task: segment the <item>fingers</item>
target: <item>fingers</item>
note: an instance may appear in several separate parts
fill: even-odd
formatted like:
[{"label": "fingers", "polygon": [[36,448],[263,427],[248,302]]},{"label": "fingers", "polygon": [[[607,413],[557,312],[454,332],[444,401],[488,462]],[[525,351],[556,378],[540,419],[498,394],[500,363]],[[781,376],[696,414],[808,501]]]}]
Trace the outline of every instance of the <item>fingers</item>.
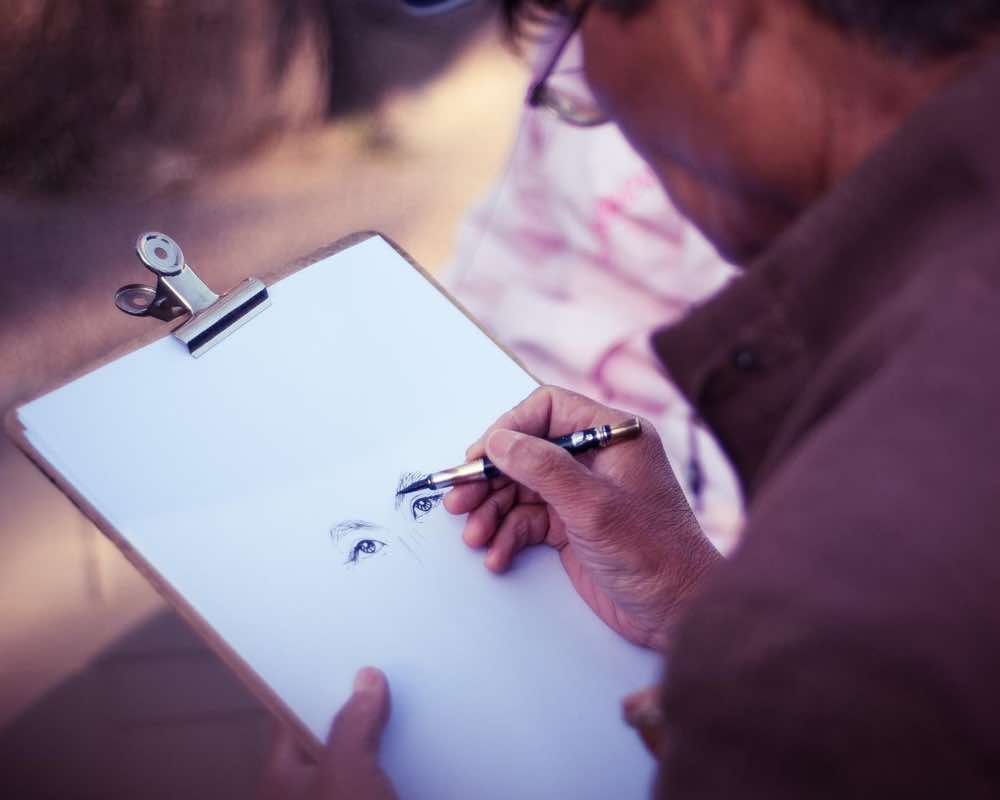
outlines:
[{"label": "fingers", "polygon": [[604,480],[590,471],[565,450],[542,439],[521,433],[501,429],[493,432],[486,443],[488,455],[500,470],[511,479],[535,492],[546,502],[552,505],[559,515],[568,522],[572,522],[582,506],[590,507],[601,502],[606,491]]},{"label": "fingers", "polygon": [[536,493],[514,484],[509,478],[503,476],[492,480],[470,483],[455,487],[445,496],[444,503],[446,510],[453,515],[458,515],[474,511],[495,493],[503,491],[509,486],[515,486],[517,502],[539,502],[539,498]]},{"label": "fingers", "polygon": [[[576,393],[556,387],[545,386],[538,389],[516,407],[502,416],[474,443],[465,451],[468,461],[482,456],[486,453],[485,443],[494,432],[503,429],[510,430],[542,438],[563,434],[601,424],[611,423],[625,417],[625,413],[605,406]],[[508,479],[502,477],[488,486],[483,483],[474,483],[456,487],[444,498],[445,509],[456,515],[470,512],[477,508]]]},{"label": "fingers", "polygon": [[356,798],[371,800],[398,800],[396,792],[385,773],[378,766],[378,752],[381,738],[390,713],[390,694],[385,676],[378,670],[368,667],[359,671],[355,679],[353,694],[334,718],[320,769],[318,785],[310,797],[331,800],[345,800]]},{"label": "fingers", "polygon": [[606,417],[609,423],[616,412],[579,394],[557,387],[545,386],[538,389],[513,409],[500,417],[466,452],[466,458],[471,459],[482,456],[485,451],[485,443],[493,431],[500,429],[508,429],[543,438],[555,435],[560,435],[591,426],[599,419]]},{"label": "fingers", "polygon": [[505,572],[520,549],[551,539],[551,524],[556,522],[565,539],[566,523],[585,536],[598,530],[600,519],[594,520],[594,510],[605,504],[613,485],[607,475],[595,473],[564,450],[546,441],[545,437],[613,422],[625,414],[568,391],[552,387],[542,387],[513,409],[499,418],[467,452],[468,459],[488,455],[504,476],[490,483],[474,483],[456,487],[444,498],[444,507],[452,514],[469,514],[462,537],[470,547],[488,547],[485,566],[496,572]]},{"label": "fingers", "polygon": [[468,546],[475,548],[485,547],[493,538],[505,517],[514,505],[517,497],[517,487],[513,484],[509,484],[503,488],[485,498],[479,506],[472,510],[466,522],[463,534],[463,539]]},{"label": "fingers", "polygon": [[632,693],[624,698],[622,704],[623,716],[627,724],[636,728],[649,724],[659,724],[663,721],[660,701],[661,689],[657,684]]},{"label": "fingers", "polygon": [[482,436],[467,449],[465,456],[469,459],[480,457],[485,453],[485,442],[492,431],[498,428],[512,429],[538,436],[548,435],[552,406],[552,393],[549,387],[541,387],[510,411],[502,415],[484,432]]},{"label": "fingers", "polygon": [[457,515],[468,513],[482,504],[491,491],[486,481],[457,486],[445,495],[443,502],[444,507],[450,514]]},{"label": "fingers", "polygon": [[363,767],[376,769],[380,739],[390,714],[390,694],[385,676],[377,669],[368,667],[360,670],[355,680],[353,694],[334,719],[329,736],[323,764],[324,769],[342,774]]},{"label": "fingers", "polygon": [[627,724],[638,731],[651,754],[656,755],[660,753],[664,737],[664,717],[660,700],[660,689],[657,685],[626,696],[623,702],[623,715]]},{"label": "fingers", "polygon": [[542,505],[519,505],[504,517],[501,525],[489,547],[485,562],[487,568],[496,573],[505,572],[510,566],[516,554],[528,547],[542,544],[549,534],[550,520],[547,508]]},{"label": "fingers", "polygon": [[457,486],[452,489],[445,495],[444,504],[447,511],[454,515],[458,515],[470,512],[482,504],[491,493],[501,490],[510,483],[509,479],[501,477],[488,481],[478,481]]}]

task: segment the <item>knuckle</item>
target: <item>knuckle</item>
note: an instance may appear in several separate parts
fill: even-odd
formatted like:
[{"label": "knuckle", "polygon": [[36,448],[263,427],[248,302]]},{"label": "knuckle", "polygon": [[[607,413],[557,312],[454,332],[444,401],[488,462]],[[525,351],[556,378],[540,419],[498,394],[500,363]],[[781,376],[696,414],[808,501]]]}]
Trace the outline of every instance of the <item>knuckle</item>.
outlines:
[{"label": "knuckle", "polygon": [[540,540],[536,533],[539,528],[537,516],[538,509],[522,507],[509,516],[504,526],[502,535],[504,552],[511,557],[536,543],[536,539]]},{"label": "knuckle", "polygon": [[519,423],[523,418],[532,414],[537,406],[544,401],[544,395],[541,389],[536,389],[522,401],[516,405],[510,413],[504,416],[512,422]]},{"label": "knuckle", "polygon": [[553,401],[553,395],[556,390],[554,386],[544,385],[536,389],[523,401],[517,406],[516,410],[528,418],[548,417]]},{"label": "knuckle", "polygon": [[598,481],[594,481],[594,486],[589,489],[585,497],[581,498],[581,510],[595,532],[608,535],[621,528],[623,520],[622,507],[610,490]]},{"label": "knuckle", "polygon": [[519,437],[512,440],[504,457],[505,461],[509,464],[515,465],[515,467],[530,467],[534,461],[530,454],[531,444],[532,443],[523,438]]},{"label": "knuckle", "polygon": [[482,542],[488,541],[493,535],[503,518],[503,514],[498,501],[492,497],[476,516],[473,532],[475,538]]},{"label": "knuckle", "polygon": [[569,476],[569,471],[565,462],[567,454],[552,445],[543,445],[533,442],[518,442],[526,451],[523,463],[536,477],[539,489],[544,492],[553,492],[560,493],[566,489]]},{"label": "knuckle", "polygon": [[591,517],[596,529],[607,535],[612,535],[621,528],[622,518],[618,509],[606,502],[594,502],[592,505]]},{"label": "knuckle", "polygon": [[494,527],[499,523],[503,516],[503,511],[501,499],[498,495],[492,495],[487,502],[487,509],[484,515],[489,523],[490,527]]},{"label": "knuckle", "polygon": [[646,456],[657,461],[665,457],[663,442],[652,422],[645,418],[639,418],[641,429],[641,434],[638,439]]},{"label": "knuckle", "polygon": [[541,506],[536,506],[531,509],[531,513],[526,522],[526,529],[525,533],[526,539],[529,544],[537,544],[543,542],[546,538],[549,528],[549,515],[548,510]]},{"label": "knuckle", "polygon": [[496,525],[502,515],[498,498],[494,495],[486,499],[482,506],[474,512],[475,520],[478,528],[484,530],[490,529]]},{"label": "knuckle", "polygon": [[471,513],[467,521],[465,536],[467,543],[474,546],[481,546],[489,541],[502,523],[505,513],[506,497],[505,499],[506,489],[490,496],[476,509]]},{"label": "knuckle", "polygon": [[567,392],[567,390],[552,384],[544,384],[534,391],[532,396],[543,400],[547,403],[551,401],[557,395]]},{"label": "knuckle", "polygon": [[529,511],[525,509],[512,520],[511,529],[511,535],[519,550],[528,544],[532,527],[532,521],[529,515]]}]

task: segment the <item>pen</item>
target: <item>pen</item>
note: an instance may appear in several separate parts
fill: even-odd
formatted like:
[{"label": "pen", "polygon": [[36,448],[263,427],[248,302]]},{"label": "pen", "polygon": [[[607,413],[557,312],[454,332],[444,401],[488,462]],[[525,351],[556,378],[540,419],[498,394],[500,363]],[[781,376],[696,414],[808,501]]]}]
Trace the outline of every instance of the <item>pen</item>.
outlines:
[{"label": "pen", "polygon": [[[641,432],[641,424],[639,418],[634,417],[615,425],[605,425],[579,431],[547,440],[573,454],[579,454],[595,448],[603,448],[622,441],[637,437]],[[399,491],[400,495],[427,489],[442,489],[461,484],[499,477],[501,473],[488,457],[483,457],[459,466],[432,473],[410,484]]]}]

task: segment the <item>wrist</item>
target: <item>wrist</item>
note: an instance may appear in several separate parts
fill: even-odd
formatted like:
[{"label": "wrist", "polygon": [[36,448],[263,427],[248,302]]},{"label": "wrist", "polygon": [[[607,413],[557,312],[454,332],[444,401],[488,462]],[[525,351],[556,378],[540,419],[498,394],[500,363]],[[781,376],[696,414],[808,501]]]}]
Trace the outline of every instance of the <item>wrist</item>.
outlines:
[{"label": "wrist", "polygon": [[661,589],[661,606],[660,625],[652,633],[650,646],[663,653],[669,650],[674,631],[691,601],[697,597],[709,576],[725,559],[695,523],[696,530],[691,532],[690,544],[686,547],[684,556],[679,559],[675,547],[673,552],[661,560],[657,584]]}]

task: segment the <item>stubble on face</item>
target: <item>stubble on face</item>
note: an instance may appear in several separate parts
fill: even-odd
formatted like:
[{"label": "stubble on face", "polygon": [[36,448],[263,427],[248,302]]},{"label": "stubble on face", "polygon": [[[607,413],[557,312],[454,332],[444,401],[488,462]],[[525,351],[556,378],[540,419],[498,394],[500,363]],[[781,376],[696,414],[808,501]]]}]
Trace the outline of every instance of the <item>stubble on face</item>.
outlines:
[{"label": "stubble on face", "polygon": [[703,46],[704,33],[687,0],[652,4],[642,12],[625,18],[596,6],[588,15],[582,30],[587,78],[595,95],[611,114],[627,140],[652,169],[675,205],[727,259],[740,265],[754,259],[802,210],[793,194],[757,174],[753,145],[760,132],[750,129],[755,114],[734,94],[738,89],[721,85],[699,48]]}]

